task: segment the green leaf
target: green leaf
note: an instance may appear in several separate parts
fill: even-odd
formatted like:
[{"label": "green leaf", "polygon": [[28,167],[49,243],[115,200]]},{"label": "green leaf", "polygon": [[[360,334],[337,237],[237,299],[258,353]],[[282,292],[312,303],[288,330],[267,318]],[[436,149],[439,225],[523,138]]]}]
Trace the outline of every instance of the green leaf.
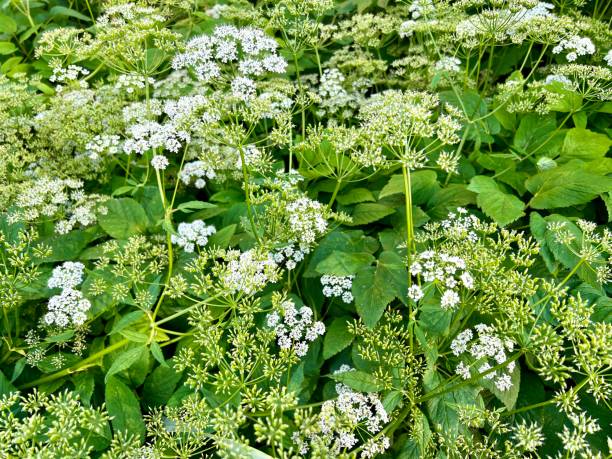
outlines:
[{"label": "green leaf", "polygon": [[354,226],[368,224],[379,220],[396,212],[394,208],[383,204],[375,203],[360,203],[355,206],[352,216],[352,222],[349,226]]},{"label": "green leaf", "polygon": [[111,335],[121,331],[127,327],[143,318],[145,314],[142,310],[136,310],[138,311],[133,311],[125,315],[114,324],[110,333]]},{"label": "green leaf", "polygon": [[565,165],[537,174],[526,181],[526,188],[534,195],[528,204],[534,209],[548,209],[572,206],[588,202],[602,193],[612,190],[612,178],[591,173],[586,169],[580,168],[585,164],[578,161],[572,161]]},{"label": "green leaf", "polygon": [[10,42],[0,42],[0,55],[5,55],[12,54],[13,52],[17,51],[17,47],[12,43]]},{"label": "green leaf", "polygon": [[188,213],[192,212],[196,210],[208,209],[217,208],[217,205],[202,201],[189,201],[181,204],[177,206],[177,210],[182,211],[180,212]]},{"label": "green leaf", "polygon": [[556,128],[556,122],[554,114],[543,116],[531,113],[524,116],[521,120],[514,137],[514,145],[519,151],[528,153],[539,147],[547,141]]},{"label": "green leaf", "polygon": [[145,231],[149,223],[145,210],[138,202],[131,198],[112,199],[104,204],[108,209],[106,214],[99,215],[98,220],[99,224],[105,232],[115,239],[126,239],[134,235],[142,233]]},{"label": "green leaf", "polygon": [[369,202],[376,201],[372,193],[369,189],[363,188],[356,188],[349,190],[346,194],[338,195],[337,198],[338,203],[345,205],[349,205],[362,202],[371,201]]},{"label": "green leaf", "polygon": [[117,377],[112,376],[106,381],[105,392],[105,400],[107,411],[112,418],[111,423],[115,434],[121,431],[138,437],[142,440],[144,437],[145,427],[140,408],[139,402],[132,390]]},{"label": "green leaf", "polygon": [[208,246],[211,247],[226,248],[229,246],[237,228],[237,224],[231,224],[214,233],[214,234],[209,237]]},{"label": "green leaf", "polygon": [[520,389],[520,367],[517,363],[512,373],[510,374],[512,382],[512,387],[505,391],[501,391],[497,388],[493,379],[482,378],[478,382],[496,396],[505,406],[507,410],[512,410],[516,404]]},{"label": "green leaf", "polygon": [[143,399],[147,405],[153,407],[162,406],[166,404],[174,392],[179,381],[180,381],[182,374],[176,371],[169,365],[162,366],[157,367],[147,378],[144,384],[142,396]]},{"label": "green leaf", "polygon": [[579,128],[574,128],[567,131],[561,151],[561,157],[569,159],[595,160],[605,156],[612,144],[612,140],[607,135],[594,132],[587,129]]},{"label": "green leaf", "polygon": [[500,226],[504,226],[516,220],[524,215],[525,204],[517,197],[513,194],[505,193],[494,180],[490,177],[480,175],[472,178],[468,190],[472,191],[478,194],[477,199],[477,203],[484,213],[496,221]]},{"label": "green leaf", "polygon": [[[427,189],[432,187],[437,182],[437,175],[434,171],[428,170],[410,172],[410,186],[413,197],[416,197]],[[379,199],[396,194],[404,194],[404,185],[403,174],[394,174],[380,192]],[[418,200],[414,201],[418,204]]]},{"label": "green leaf", "polygon": [[52,17],[59,16],[73,17],[74,18],[89,22],[91,22],[91,18],[75,10],[62,6],[55,6],[48,12]]},{"label": "green leaf", "polygon": [[400,256],[392,252],[383,252],[375,266],[370,266],[363,268],[357,272],[353,281],[352,292],[354,296],[357,311],[367,327],[374,327],[382,315],[386,307],[393,299],[397,297],[402,299],[406,297],[407,287],[407,273]]},{"label": "green leaf", "polygon": [[316,265],[316,270],[322,274],[328,274],[338,276],[346,276],[355,274],[360,269],[369,266],[376,260],[372,255],[366,252],[350,253],[334,250],[329,256]]},{"label": "green leaf", "polygon": [[105,378],[105,382],[108,382],[111,377],[115,374],[127,369],[142,357],[143,353],[147,353],[148,351],[146,346],[139,346],[127,350],[121,353],[113,362],[111,366],[107,372]]},{"label": "green leaf", "polygon": [[150,345],[150,349],[151,353],[156,360],[163,366],[168,366],[166,362],[161,348],[159,344],[155,341],[153,341]]},{"label": "green leaf", "polygon": [[6,377],[2,371],[0,371],[0,397],[4,396],[2,395],[7,395],[13,392],[17,391],[17,389],[13,385],[10,380]]},{"label": "green leaf", "polygon": [[352,370],[332,375],[332,378],[337,381],[345,384],[349,387],[360,392],[380,392],[384,387],[382,383],[377,378],[370,374],[359,370]]},{"label": "green leaf", "polygon": [[326,360],[340,352],[350,345],[354,339],[354,335],[348,331],[348,323],[351,319],[348,317],[338,317],[333,320],[331,324],[327,328],[323,343],[323,358]]},{"label": "green leaf", "polygon": [[245,459],[274,459],[267,454],[252,447],[231,439],[220,439],[219,442],[224,448],[224,452],[230,457]]},{"label": "green leaf", "polygon": [[2,14],[0,14],[0,31],[1,33],[5,33],[11,35],[17,32],[17,25],[15,21],[10,17]]}]

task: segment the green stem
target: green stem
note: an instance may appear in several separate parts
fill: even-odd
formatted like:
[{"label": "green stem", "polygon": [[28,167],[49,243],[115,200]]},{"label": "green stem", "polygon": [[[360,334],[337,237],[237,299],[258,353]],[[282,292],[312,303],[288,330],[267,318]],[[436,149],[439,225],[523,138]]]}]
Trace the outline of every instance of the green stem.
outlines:
[{"label": "green stem", "polygon": [[329,202],[328,201],[327,209],[330,210],[332,205],[336,198],[342,182],[341,178],[336,181],[336,185]]},{"label": "green stem", "polygon": [[[410,172],[406,164],[402,166],[405,199],[406,221],[406,225],[407,241],[406,245],[407,249],[407,265],[410,266],[411,254],[414,248],[413,245],[413,220],[412,207],[411,184],[411,179]],[[412,352],[413,348],[413,330],[414,324],[413,309],[411,301],[409,299],[408,304],[409,336],[409,346]],[[411,286],[411,277],[409,269],[407,271],[407,276],[408,286]]]},{"label": "green stem", "polygon": [[120,348],[129,343],[129,339],[124,339],[99,351],[75,365],[64,369],[58,372],[45,376],[20,386],[19,389],[25,389],[37,386],[46,383],[54,381],[60,378],[76,372],[80,369],[87,366],[92,363],[95,362],[102,357]]},{"label": "green stem", "polygon": [[254,219],[251,203],[250,194],[250,190],[249,175],[244,152],[241,144],[238,148],[241,160],[245,193],[245,197],[247,208],[247,213],[251,228],[254,236],[259,246],[263,248],[263,244],[258,234]]}]

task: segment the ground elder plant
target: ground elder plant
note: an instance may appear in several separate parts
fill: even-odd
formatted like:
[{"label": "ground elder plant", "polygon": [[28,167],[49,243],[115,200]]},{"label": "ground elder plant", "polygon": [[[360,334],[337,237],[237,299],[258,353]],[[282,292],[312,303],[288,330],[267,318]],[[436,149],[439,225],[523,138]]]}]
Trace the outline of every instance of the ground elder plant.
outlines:
[{"label": "ground elder plant", "polygon": [[609,458],[612,379],[612,158],[612,42],[610,2],[510,0],[305,1],[109,0],[97,2],[13,0],[0,5],[0,458],[403,458]]}]

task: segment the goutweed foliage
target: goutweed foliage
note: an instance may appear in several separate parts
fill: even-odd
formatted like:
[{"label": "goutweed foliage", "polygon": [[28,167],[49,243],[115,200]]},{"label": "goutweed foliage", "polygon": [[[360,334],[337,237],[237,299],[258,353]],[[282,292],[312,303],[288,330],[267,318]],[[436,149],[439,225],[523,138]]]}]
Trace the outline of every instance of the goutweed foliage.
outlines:
[{"label": "goutweed foliage", "polygon": [[335,458],[610,458],[612,375],[612,232],[612,137],[612,6],[609,1],[559,0],[278,0],[134,0],[6,0],[0,6],[0,458],[244,458],[248,459]]}]

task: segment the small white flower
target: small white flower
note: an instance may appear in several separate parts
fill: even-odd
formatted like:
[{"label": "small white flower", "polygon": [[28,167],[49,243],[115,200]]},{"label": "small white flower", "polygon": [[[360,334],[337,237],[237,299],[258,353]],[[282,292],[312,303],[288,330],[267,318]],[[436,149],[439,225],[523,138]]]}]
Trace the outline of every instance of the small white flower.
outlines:
[{"label": "small white flower", "polygon": [[443,293],[441,300],[441,308],[446,310],[455,308],[459,304],[460,300],[458,293],[453,290],[448,289]]},{"label": "small white flower", "polygon": [[424,294],[423,290],[417,285],[412,285],[408,290],[408,297],[414,301],[417,302],[421,299],[423,298]]},{"label": "small white flower", "polygon": [[503,374],[497,378],[495,382],[497,389],[503,392],[508,390],[513,386],[512,381],[510,375],[506,374]]},{"label": "small white flower", "polygon": [[151,163],[152,167],[157,170],[164,170],[168,167],[169,163],[168,159],[163,155],[156,155],[152,158]]}]

